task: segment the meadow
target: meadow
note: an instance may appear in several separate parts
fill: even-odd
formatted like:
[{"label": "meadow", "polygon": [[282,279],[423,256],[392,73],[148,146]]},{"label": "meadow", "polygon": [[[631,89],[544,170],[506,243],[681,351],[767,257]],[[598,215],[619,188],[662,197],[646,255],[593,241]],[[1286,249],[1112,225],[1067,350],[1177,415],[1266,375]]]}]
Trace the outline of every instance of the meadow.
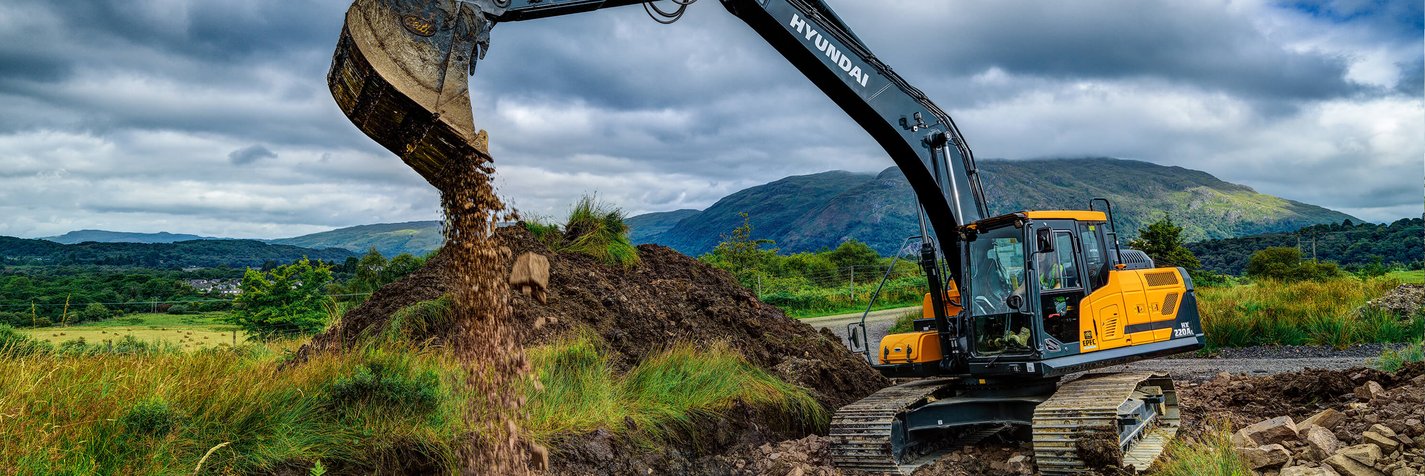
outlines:
[{"label": "meadow", "polygon": [[[13,332],[0,346],[0,467],[23,474],[197,474],[306,473],[316,466],[349,473],[455,474],[459,441],[475,434],[464,418],[474,397],[453,354],[384,336],[352,352],[320,354],[301,364],[281,368],[301,341],[214,346],[187,352],[93,353],[32,352]],[[824,428],[829,416],[807,393],[768,374],[723,345],[693,347],[675,344],[626,371],[613,370],[599,338],[580,334],[565,340],[527,350],[544,391],[530,392],[523,425],[527,438],[548,444],[560,435],[606,428],[633,441],[683,441],[695,425],[742,405],[776,415],[789,427]]]},{"label": "meadow", "polygon": [[235,326],[226,322],[228,312],[209,312],[196,314],[133,313],[120,317],[74,325],[20,329],[18,331],[30,337],[56,345],[82,338],[87,344],[101,344],[105,341],[118,341],[128,336],[143,342],[164,342],[185,351],[214,347],[221,344],[235,345],[246,341],[247,335]]}]

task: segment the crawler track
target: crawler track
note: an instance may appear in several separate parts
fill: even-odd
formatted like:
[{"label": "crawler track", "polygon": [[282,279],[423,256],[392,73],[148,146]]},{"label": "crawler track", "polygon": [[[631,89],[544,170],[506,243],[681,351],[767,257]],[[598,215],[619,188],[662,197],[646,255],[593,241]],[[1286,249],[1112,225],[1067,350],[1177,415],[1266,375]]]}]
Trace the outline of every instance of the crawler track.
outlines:
[{"label": "crawler track", "polygon": [[951,379],[931,379],[917,381],[883,389],[861,400],[838,410],[832,419],[830,432],[832,457],[836,467],[879,473],[907,473],[915,466],[899,464],[893,450],[892,438],[906,437],[899,427],[898,420],[906,410],[928,398],[949,383]]},{"label": "crawler track", "polygon": [[1164,374],[1147,372],[1088,375],[1061,386],[1054,396],[1037,407],[1034,416],[1033,443],[1036,462],[1041,473],[1047,475],[1075,474],[1087,472],[1095,466],[1116,460],[1143,471],[1160,455],[1165,445],[1177,432],[1179,421],[1176,395],[1171,379]]}]

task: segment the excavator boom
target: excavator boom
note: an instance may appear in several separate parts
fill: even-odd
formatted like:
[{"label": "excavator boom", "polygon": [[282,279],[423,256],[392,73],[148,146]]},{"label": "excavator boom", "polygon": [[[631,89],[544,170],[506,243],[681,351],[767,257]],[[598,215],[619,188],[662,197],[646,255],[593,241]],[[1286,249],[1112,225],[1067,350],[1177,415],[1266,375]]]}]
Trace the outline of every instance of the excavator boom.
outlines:
[{"label": "excavator boom", "polygon": [[[1123,461],[1141,467],[1151,463],[1177,427],[1176,399],[1170,378],[1156,374],[1109,374],[1060,383],[1065,374],[1200,348],[1203,341],[1190,279],[1185,271],[1140,266],[1106,252],[1118,246],[1111,212],[1049,211],[990,216],[973,155],[950,116],[875,56],[823,0],[718,0],[784,57],[876,140],[904,174],[920,204],[920,263],[929,284],[923,321],[916,321],[916,332],[891,335],[882,340],[880,372],[896,377],[937,377],[886,389],[838,411],[831,428],[833,460],[845,467],[896,473],[913,469],[918,454],[935,451],[935,434],[978,426],[986,438],[1005,426],[1032,427],[1040,469],[1047,474],[1077,473],[1087,469],[1081,443],[1103,441]],[[494,25],[641,4],[658,21],[671,24],[696,0],[671,0],[672,11],[649,0],[356,0],[349,10],[327,80],[337,104],[354,124],[440,189],[448,165],[488,162],[487,136],[473,122],[467,78],[489,49]]]}]

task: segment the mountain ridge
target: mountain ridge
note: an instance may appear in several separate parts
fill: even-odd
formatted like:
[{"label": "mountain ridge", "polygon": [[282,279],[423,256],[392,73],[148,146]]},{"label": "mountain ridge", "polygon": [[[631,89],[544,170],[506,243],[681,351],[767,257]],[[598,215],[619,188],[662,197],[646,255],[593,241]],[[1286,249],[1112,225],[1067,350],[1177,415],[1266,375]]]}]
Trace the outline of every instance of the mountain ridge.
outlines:
[{"label": "mountain ridge", "polygon": [[[1012,160],[983,160],[978,163],[992,216],[1021,210],[1084,209],[1092,198],[1107,197],[1114,205],[1118,229],[1125,240],[1136,235],[1137,229],[1167,214],[1184,227],[1187,242],[1293,230],[1309,225],[1361,220],[1339,211],[1258,193],[1248,186],[1226,182],[1204,171],[1131,160],[1099,157],[1087,158]],[[865,242],[883,254],[893,253],[907,236],[918,233],[914,196],[899,169],[892,167],[875,174],[836,171],[788,177],[731,194],[699,213],[688,215],[661,233],[651,234],[635,229],[633,233],[642,242],[662,244],[694,256],[708,251],[742,221],[736,212],[748,211],[755,239],[772,239],[783,252],[815,251],[836,246],[850,238]],[[776,210],[772,219],[759,215],[758,210]],[[630,218],[631,223],[642,221],[643,215]],[[808,191],[812,193],[782,193],[786,191]]]}]

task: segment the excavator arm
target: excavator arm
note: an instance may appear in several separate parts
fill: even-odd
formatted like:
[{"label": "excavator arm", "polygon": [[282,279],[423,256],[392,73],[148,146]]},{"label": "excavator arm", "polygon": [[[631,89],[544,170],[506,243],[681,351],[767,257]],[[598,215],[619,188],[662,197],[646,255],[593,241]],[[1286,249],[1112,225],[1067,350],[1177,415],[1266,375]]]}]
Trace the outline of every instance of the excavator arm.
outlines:
[{"label": "excavator arm", "polygon": [[[498,23],[530,20],[630,5],[658,8],[652,2],[632,0],[357,0],[350,10],[328,81],[339,104],[356,125],[404,160],[434,184],[450,154],[487,154],[483,136],[476,130],[470,108],[466,76],[490,47],[490,33]],[[949,116],[881,61],[822,0],[720,0],[727,10],[745,22],[869,133],[888,153],[911,185],[942,250],[958,250],[959,226],[988,217],[972,153]],[[952,277],[960,278],[959,252],[943,253]],[[683,9],[692,1],[674,0],[674,5]]]}]

